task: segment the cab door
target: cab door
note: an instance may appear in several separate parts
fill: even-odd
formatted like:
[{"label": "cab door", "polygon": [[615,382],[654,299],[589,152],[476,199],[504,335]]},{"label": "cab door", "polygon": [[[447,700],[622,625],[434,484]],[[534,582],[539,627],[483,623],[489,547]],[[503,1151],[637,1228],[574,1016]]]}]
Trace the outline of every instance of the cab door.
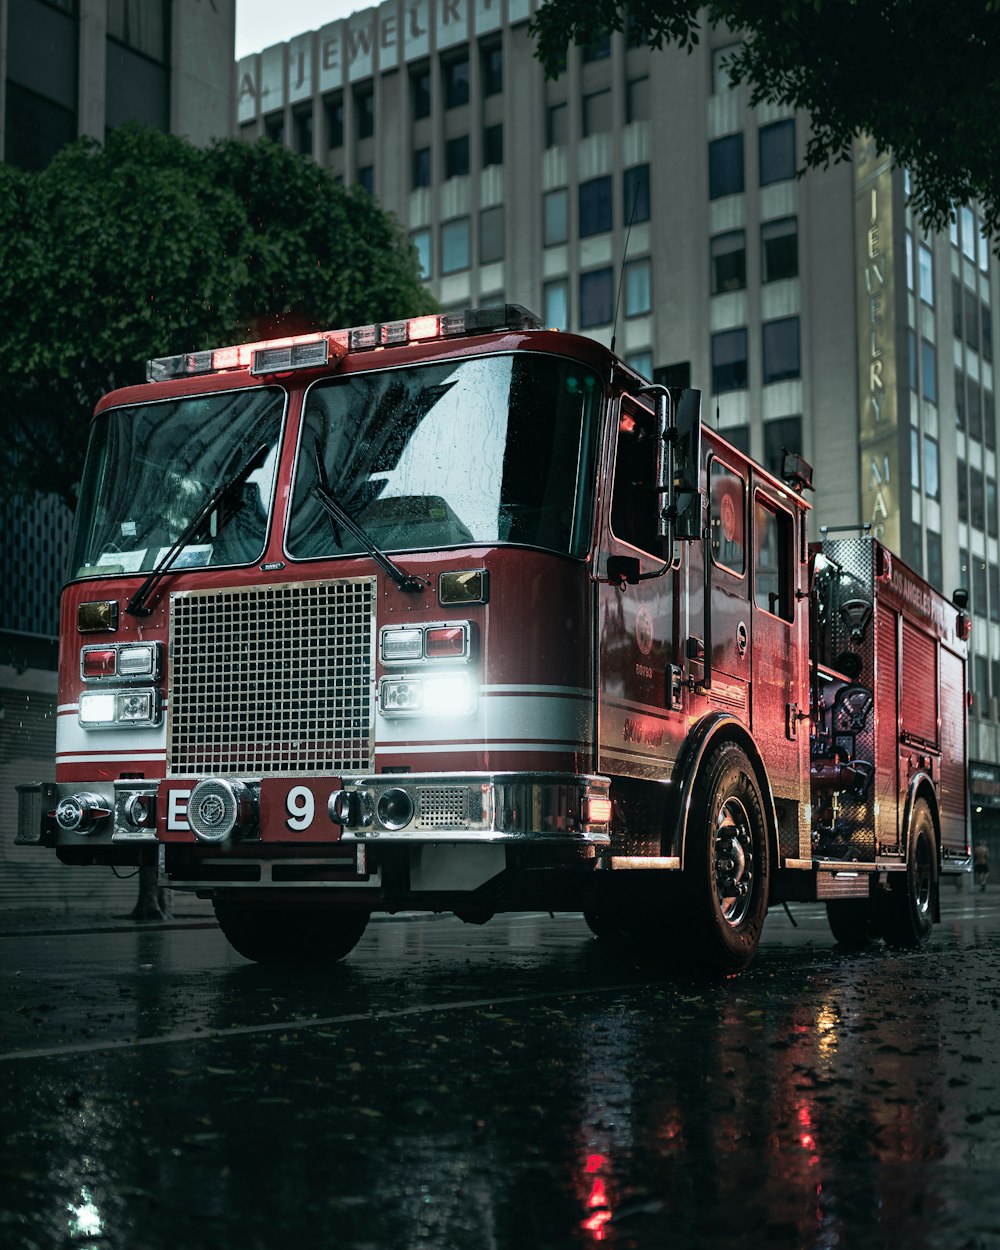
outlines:
[{"label": "cab door", "polygon": [[767,769],[775,798],[804,802],[808,763],[809,731],[807,620],[808,598],[804,591],[806,572],[798,509],[787,506],[768,489],[757,486],[752,500],[751,705],[751,728]]}]

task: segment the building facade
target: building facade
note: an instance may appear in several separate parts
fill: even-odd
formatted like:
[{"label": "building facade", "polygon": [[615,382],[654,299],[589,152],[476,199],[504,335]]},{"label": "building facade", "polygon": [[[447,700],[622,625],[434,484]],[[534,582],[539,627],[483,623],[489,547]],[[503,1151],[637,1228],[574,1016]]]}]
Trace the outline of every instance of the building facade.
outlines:
[{"label": "building facade", "polygon": [[[0,0],[0,160],[31,171],[43,168],[63,145],[85,134],[101,141],[109,130],[127,121],[139,121],[202,143],[231,133],[234,90],[235,0]],[[105,904],[120,893],[130,908],[136,883],[116,885],[111,874],[61,873],[35,849],[11,846],[16,825],[16,783],[50,775],[55,746],[56,646],[59,592],[67,555],[73,517],[61,500],[51,496],[26,507],[0,502],[0,524],[6,537],[2,559],[5,593],[0,609],[0,895],[0,906]]]},{"label": "building facade", "polygon": [[341,181],[365,185],[408,229],[432,292],[446,309],[508,300],[537,310],[546,321],[608,342],[649,377],[701,387],[706,418],[765,464],[777,469],[787,447],[816,465],[813,528],[870,524],[895,551],[942,590],[968,587],[974,619],[970,743],[974,831],[1000,836],[1000,582],[994,366],[998,266],[972,207],[959,209],[950,233],[926,234],[907,206],[907,175],[859,142],[852,162],[799,176],[807,140],[807,118],[767,106],[749,107],[747,88],[732,86],[725,68],[733,37],[711,30],[693,52],[654,51],[627,29],[588,49],[570,49],[562,75],[546,82],[527,30],[535,0],[389,0],[241,60],[237,68],[237,132],[249,141],[265,135],[317,160]]}]

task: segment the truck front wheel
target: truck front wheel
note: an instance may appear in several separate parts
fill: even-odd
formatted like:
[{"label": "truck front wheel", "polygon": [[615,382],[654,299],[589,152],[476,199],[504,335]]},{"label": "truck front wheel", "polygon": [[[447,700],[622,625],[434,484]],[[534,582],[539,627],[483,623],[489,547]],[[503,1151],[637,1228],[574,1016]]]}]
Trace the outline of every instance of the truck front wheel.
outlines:
[{"label": "truck front wheel", "polygon": [[224,935],[232,947],[247,959],[262,963],[327,964],[344,958],[359,942],[368,924],[368,911],[339,909],[326,904],[304,903],[269,903],[261,900],[221,897],[213,900],[215,914]]},{"label": "truck front wheel", "polygon": [[690,947],[698,964],[710,974],[727,975],[748,967],[756,952],[768,909],[769,852],[763,801],[755,775],[744,750],[731,742],[719,746],[704,765],[693,790],[684,864],[685,910],[690,922]]}]

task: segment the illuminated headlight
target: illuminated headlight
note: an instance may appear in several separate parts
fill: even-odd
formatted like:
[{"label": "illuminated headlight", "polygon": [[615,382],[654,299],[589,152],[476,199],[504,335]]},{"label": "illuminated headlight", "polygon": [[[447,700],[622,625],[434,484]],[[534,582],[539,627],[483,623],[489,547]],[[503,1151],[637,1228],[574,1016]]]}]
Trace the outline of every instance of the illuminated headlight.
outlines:
[{"label": "illuminated headlight", "polygon": [[468,674],[464,673],[442,674],[426,677],[423,682],[423,709],[426,715],[436,716],[449,715],[469,715],[474,709],[474,692],[471,680]]},{"label": "illuminated headlight", "polygon": [[433,717],[470,715],[476,708],[476,689],[470,674],[463,672],[404,678],[383,678],[380,684],[380,703],[382,714],[389,717],[423,715]]},{"label": "illuminated headlight", "polygon": [[86,692],[81,695],[79,706],[79,722],[82,727],[92,729],[113,728],[117,726],[150,727],[159,725],[161,708],[158,689],[143,690]]}]

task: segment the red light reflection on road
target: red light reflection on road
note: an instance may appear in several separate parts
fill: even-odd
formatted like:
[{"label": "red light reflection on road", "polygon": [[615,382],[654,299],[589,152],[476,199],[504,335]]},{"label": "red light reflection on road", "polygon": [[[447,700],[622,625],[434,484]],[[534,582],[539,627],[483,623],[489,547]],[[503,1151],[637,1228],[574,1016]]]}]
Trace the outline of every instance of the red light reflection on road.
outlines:
[{"label": "red light reflection on road", "polygon": [[586,1159],[585,1173],[592,1178],[586,1203],[589,1214],[583,1222],[583,1229],[590,1233],[594,1241],[602,1241],[607,1236],[605,1226],[612,1214],[608,1201],[605,1181],[601,1173],[607,1170],[609,1163],[607,1157],[601,1154],[589,1154]]}]

